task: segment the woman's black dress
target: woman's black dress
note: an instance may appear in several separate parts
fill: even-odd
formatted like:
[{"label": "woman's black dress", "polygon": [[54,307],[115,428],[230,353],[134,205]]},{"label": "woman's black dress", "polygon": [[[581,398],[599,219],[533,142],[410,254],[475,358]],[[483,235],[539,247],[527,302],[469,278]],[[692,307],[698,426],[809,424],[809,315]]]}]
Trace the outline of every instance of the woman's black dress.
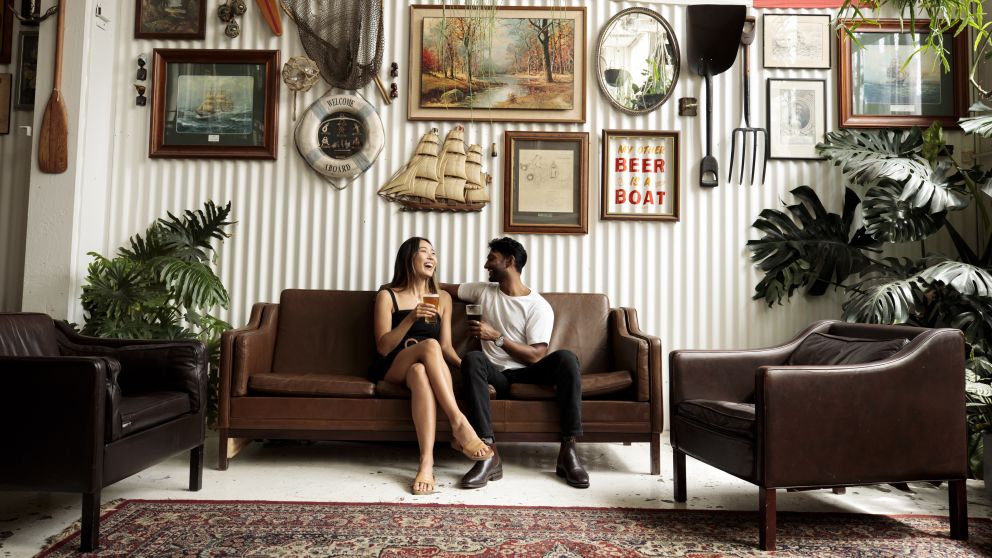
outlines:
[{"label": "woman's black dress", "polygon": [[[409,338],[418,341],[431,338],[438,340],[440,336],[440,315],[434,323],[427,323],[422,320],[415,321],[408,331],[404,340],[387,355],[383,356],[377,354],[375,360],[369,368],[369,379],[374,382],[382,380],[397,355],[405,348]],[[392,328],[396,328],[413,309],[399,310],[396,297],[392,289],[387,289],[393,301]]]}]

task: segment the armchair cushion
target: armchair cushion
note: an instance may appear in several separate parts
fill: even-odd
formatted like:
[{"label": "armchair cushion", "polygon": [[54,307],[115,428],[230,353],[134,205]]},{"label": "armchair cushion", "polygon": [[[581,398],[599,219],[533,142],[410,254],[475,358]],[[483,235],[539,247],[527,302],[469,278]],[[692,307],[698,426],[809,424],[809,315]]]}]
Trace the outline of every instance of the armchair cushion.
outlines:
[{"label": "armchair cushion", "polygon": [[165,422],[190,412],[191,407],[189,394],[180,392],[147,392],[136,395],[122,397],[120,401],[121,435],[123,437]]},{"label": "armchair cushion", "polygon": [[[581,394],[584,399],[618,392],[628,388],[633,384],[630,372],[624,370],[604,373],[589,373],[581,375]],[[528,400],[555,400],[555,390],[554,386],[520,383],[515,383],[510,386],[510,395],[513,399]]]},{"label": "armchair cushion", "polygon": [[893,355],[905,346],[909,341],[904,338],[897,338],[881,340],[845,337],[823,333],[812,333],[803,340],[789,358],[788,365],[839,365],[862,364],[883,360]]},{"label": "armchair cushion", "polygon": [[316,373],[294,374],[281,374],[269,373],[249,376],[248,386],[249,392],[279,395],[308,396],[371,397],[375,396],[375,384],[362,377]]},{"label": "armchair cushion", "polygon": [[755,436],[755,404],[697,399],[684,401],[677,405],[676,412],[679,416],[695,420],[704,423],[709,427],[736,436],[743,436],[753,440]]}]

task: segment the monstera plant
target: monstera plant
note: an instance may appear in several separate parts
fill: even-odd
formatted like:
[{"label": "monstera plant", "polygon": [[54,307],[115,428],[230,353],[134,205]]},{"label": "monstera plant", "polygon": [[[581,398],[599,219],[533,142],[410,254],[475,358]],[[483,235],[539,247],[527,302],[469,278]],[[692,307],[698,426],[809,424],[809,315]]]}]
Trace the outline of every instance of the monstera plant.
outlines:
[{"label": "monstera plant", "polygon": [[[992,190],[989,172],[956,164],[937,124],[927,130],[843,130],[826,134],[825,141],[817,146],[819,153],[840,166],[848,183],[841,215],[827,212],[814,190],[804,185],[791,191],[797,202],[783,209],[764,209],[753,225],[761,232],[761,238],[747,242],[754,263],[764,274],[753,297],[773,305],[788,300],[801,289],[810,295],[823,295],[830,286],[844,291],[843,316],[847,321],[959,328],[964,332],[967,345],[967,389],[972,471],[981,477],[981,431],[992,426],[992,238],[987,208]],[[978,205],[984,250],[971,246],[954,225],[951,215],[973,204]],[[941,230],[947,231],[954,247],[952,253],[937,253],[932,237]],[[992,123],[977,118],[961,124],[965,129],[992,132]],[[884,255],[895,245],[907,245],[902,257]]]},{"label": "monstera plant", "polygon": [[229,307],[228,291],[212,269],[216,256],[215,243],[230,236],[225,230],[234,223],[227,221],[231,208],[230,202],[221,208],[208,200],[202,209],[185,211],[181,217],[168,213],[166,218],[159,218],[147,228],[144,235],[136,234],[129,239],[128,246],[119,248],[113,260],[91,251],[92,258],[82,290],[81,302],[85,315],[84,334],[105,337],[135,339],[199,339],[207,344],[210,357],[209,385],[207,409],[210,422],[216,417],[216,388],[218,380],[219,345],[221,333],[232,326],[209,313],[214,309]]}]

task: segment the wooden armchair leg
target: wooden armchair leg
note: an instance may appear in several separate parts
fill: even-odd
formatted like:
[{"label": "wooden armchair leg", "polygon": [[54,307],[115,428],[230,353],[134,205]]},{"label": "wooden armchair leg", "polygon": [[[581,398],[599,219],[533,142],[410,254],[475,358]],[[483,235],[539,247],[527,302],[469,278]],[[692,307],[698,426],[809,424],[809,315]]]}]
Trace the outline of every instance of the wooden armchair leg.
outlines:
[{"label": "wooden armchair leg", "polygon": [[190,468],[189,491],[199,491],[202,487],[202,483],[204,459],[204,445],[202,444],[190,450]]},{"label": "wooden armchair leg", "polygon": [[651,473],[653,475],[660,475],[661,469],[661,433],[651,433],[650,443]]},{"label": "wooden armchair leg", "polygon": [[950,535],[952,539],[959,540],[968,540],[968,519],[966,485],[965,480],[958,480],[952,480],[948,481],[949,497],[950,521]]},{"label": "wooden armchair leg", "polygon": [[678,449],[673,448],[673,465],[674,493],[674,498],[676,502],[686,502],[687,498],[686,489],[686,477],[685,466],[686,454]]},{"label": "wooden armchair leg", "polygon": [[99,529],[100,511],[101,491],[99,489],[91,493],[83,493],[82,504],[82,512],[80,536],[80,552],[93,552],[99,545]]},{"label": "wooden armchair leg", "polygon": [[776,493],[775,489],[767,489],[763,487],[759,487],[759,546],[762,551],[774,551],[776,544]]},{"label": "wooden armchair leg", "polygon": [[846,494],[846,487],[834,487],[832,490],[834,494],[836,494],[841,495]]}]

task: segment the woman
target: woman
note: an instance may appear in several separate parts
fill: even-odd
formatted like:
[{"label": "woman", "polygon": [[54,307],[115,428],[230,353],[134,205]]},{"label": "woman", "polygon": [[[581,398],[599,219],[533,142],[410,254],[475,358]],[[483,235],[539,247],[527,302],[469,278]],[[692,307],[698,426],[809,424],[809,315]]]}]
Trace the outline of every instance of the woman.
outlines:
[{"label": "woman", "polygon": [[[435,487],[432,452],[436,433],[436,407],[440,406],[447,416],[452,429],[453,447],[474,460],[485,460],[493,455],[492,450],[480,440],[467,419],[457,406],[447,363],[460,367],[461,361],[451,344],[450,320],[451,296],[439,289],[436,277],[436,253],[428,240],[415,236],[404,242],[399,249],[395,262],[393,280],[381,289],[375,300],[374,329],[378,358],[370,369],[370,379],[375,382],[382,380],[408,386],[411,392],[411,407],[420,449],[420,465],[411,489],[414,494],[431,494]],[[439,306],[422,303],[424,294],[440,294]]]}]

